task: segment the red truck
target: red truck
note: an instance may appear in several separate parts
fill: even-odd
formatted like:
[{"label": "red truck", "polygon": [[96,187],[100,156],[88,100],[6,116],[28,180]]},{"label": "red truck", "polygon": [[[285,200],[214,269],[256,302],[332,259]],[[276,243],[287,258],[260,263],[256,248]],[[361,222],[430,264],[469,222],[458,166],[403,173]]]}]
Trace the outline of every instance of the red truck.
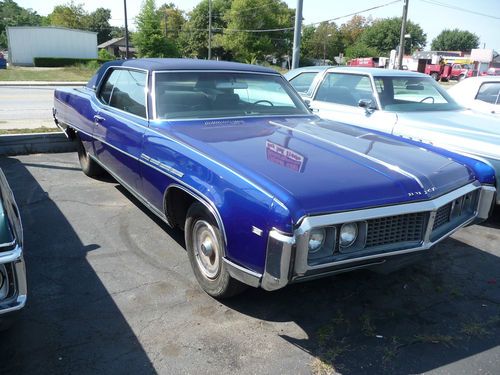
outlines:
[{"label": "red truck", "polygon": [[467,64],[459,64],[455,63],[453,64],[447,63],[449,64],[427,64],[425,68],[425,74],[431,75],[436,81],[443,80],[441,81],[456,80],[460,81],[463,79],[472,76],[473,72],[473,68]]}]

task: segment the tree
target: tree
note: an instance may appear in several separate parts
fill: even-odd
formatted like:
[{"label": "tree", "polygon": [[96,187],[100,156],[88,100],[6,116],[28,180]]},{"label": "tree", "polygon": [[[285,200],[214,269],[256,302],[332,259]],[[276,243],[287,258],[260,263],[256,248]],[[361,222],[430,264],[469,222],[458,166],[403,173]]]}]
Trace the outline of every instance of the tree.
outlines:
[{"label": "tree", "polygon": [[166,38],[177,40],[184,24],[186,20],[183,12],[172,3],[166,3],[159,7],[158,11],[161,21],[161,27],[163,31]]},{"label": "tree", "polygon": [[225,49],[232,52],[233,56],[238,60],[243,61],[248,61],[254,59],[264,59],[266,55],[272,55],[279,57],[289,53],[290,42],[293,39],[292,30],[284,30],[265,32],[249,32],[243,30],[257,30],[280,29],[293,27],[293,20],[294,12],[285,2],[278,0],[233,0],[230,10],[223,16],[227,23],[227,29],[220,38],[221,45]]},{"label": "tree", "polygon": [[103,8],[97,8],[95,11],[87,15],[85,21],[87,29],[91,31],[97,32],[97,43],[100,44],[110,39],[112,29],[109,21],[111,18],[111,10]]},{"label": "tree", "polygon": [[302,46],[304,50],[304,56],[308,59],[327,59],[331,60],[340,53],[343,49],[341,34],[336,24],[334,23],[322,22],[316,29],[312,26],[306,26],[303,33]]},{"label": "tree", "polygon": [[[397,17],[390,18],[375,20],[372,25],[366,28],[363,32],[360,39],[366,46],[374,48],[384,55],[389,55],[390,51],[396,48],[399,44],[401,25],[401,19]],[[406,34],[410,34],[411,38],[405,39],[405,53],[410,53],[414,50],[423,48],[426,44],[426,35],[418,24],[408,21],[406,27]]]},{"label": "tree", "polygon": [[340,31],[342,38],[342,44],[346,47],[352,46],[358,42],[365,29],[367,29],[371,24],[372,20],[359,15],[354,15],[349,21],[345,23],[340,26]]},{"label": "tree", "polygon": [[70,28],[75,29],[86,29],[88,21],[87,14],[83,8],[83,4],[75,4],[72,0],[71,2],[63,5],[59,5],[55,6],[52,12],[48,16],[49,23],[53,26],[58,26]]},{"label": "tree", "polygon": [[479,37],[471,32],[457,29],[449,30],[451,29],[445,29],[432,41],[431,45],[431,49],[435,51],[457,51],[470,52],[471,49],[478,48],[479,44]]},{"label": "tree", "polygon": [[42,24],[44,18],[31,9],[27,9],[20,7],[14,0],[5,0],[0,2],[0,48],[7,48],[7,43],[6,28],[9,26],[38,26]]},{"label": "tree", "polygon": [[345,57],[348,59],[358,58],[365,57],[372,57],[379,56],[380,52],[375,48],[367,46],[364,42],[358,42],[354,44],[349,46],[345,49]]},{"label": "tree", "polygon": [[[189,13],[187,22],[183,25],[182,30],[179,36],[179,41],[182,53],[185,56],[196,58],[206,58],[208,54],[208,0],[203,0]],[[231,6],[231,0],[212,0],[212,27],[214,35],[212,45],[212,55],[225,59],[230,57],[221,45],[220,39],[217,34],[228,26],[224,16]]]},{"label": "tree", "polygon": [[173,42],[170,42],[163,36],[159,14],[155,8],[155,0],[144,0],[139,14],[136,18],[137,31],[132,38],[135,46],[138,50],[138,55],[141,57],[170,57],[179,55]]}]

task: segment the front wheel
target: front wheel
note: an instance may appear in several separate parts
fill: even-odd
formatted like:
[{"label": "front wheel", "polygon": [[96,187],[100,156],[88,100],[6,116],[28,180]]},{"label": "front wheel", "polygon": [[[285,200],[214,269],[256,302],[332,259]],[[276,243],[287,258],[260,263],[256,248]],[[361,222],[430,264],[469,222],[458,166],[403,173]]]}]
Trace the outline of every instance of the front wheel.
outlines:
[{"label": "front wheel", "polygon": [[104,169],[92,159],[91,159],[82,142],[80,138],[78,138],[78,156],[81,168],[85,175],[92,177],[98,177],[104,174]]},{"label": "front wheel", "polygon": [[435,81],[439,81],[439,77],[438,73],[435,72],[431,74],[431,76]]},{"label": "front wheel", "polygon": [[242,292],[246,286],[230,276],[223,259],[224,251],[224,242],[216,222],[211,213],[200,202],[195,202],[189,208],[185,224],[185,237],[186,247],[191,265],[198,282],[205,292],[211,296],[219,299],[231,297]]}]

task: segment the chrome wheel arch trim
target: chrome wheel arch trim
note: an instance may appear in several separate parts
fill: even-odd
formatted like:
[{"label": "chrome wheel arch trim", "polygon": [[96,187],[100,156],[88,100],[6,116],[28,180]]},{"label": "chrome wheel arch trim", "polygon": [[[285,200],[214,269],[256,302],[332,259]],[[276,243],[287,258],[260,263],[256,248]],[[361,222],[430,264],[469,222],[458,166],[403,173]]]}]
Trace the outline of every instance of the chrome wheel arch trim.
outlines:
[{"label": "chrome wheel arch trim", "polygon": [[168,193],[171,189],[175,188],[183,191],[188,194],[192,197],[197,201],[205,206],[215,219],[224,240],[223,256],[226,257],[227,236],[222,218],[217,208],[213,202],[207,197],[202,193],[197,190],[174,177],[171,177],[179,182],[177,183],[171,183],[165,190],[163,197],[163,210],[168,221],[170,221],[167,214],[168,210],[167,203],[167,199]]}]

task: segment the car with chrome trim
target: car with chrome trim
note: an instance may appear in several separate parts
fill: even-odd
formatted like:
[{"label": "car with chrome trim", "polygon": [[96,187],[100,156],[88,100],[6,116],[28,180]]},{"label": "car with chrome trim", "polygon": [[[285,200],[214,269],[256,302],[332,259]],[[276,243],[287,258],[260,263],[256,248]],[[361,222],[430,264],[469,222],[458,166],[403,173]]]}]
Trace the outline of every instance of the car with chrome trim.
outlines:
[{"label": "car with chrome trim", "polygon": [[487,218],[493,203],[495,178],[493,169],[481,161],[444,150],[415,146],[399,138],[336,122],[323,120],[313,114],[283,76],[268,68],[237,63],[181,59],[138,59],[105,63],[84,88],[62,88],[55,90],[53,114],[57,125],[78,142],[79,161],[85,175],[96,176],[106,171],[163,221],[184,231],[186,248],[193,271],[201,287],[210,295],[219,298],[228,297],[240,292],[245,284],[271,291],[293,282],[362,268],[393,269],[413,260],[416,254],[426,255],[431,247],[462,227]]},{"label": "car with chrome trim", "polygon": [[[373,68],[334,67],[325,71],[314,81],[308,93],[303,96],[314,113],[323,118],[339,121],[398,136],[415,141],[436,146],[480,159],[489,164],[495,169],[497,178],[496,182],[497,192],[500,187],[500,118],[470,110],[457,103],[437,82],[427,75],[415,72]],[[497,194],[497,204],[500,204],[500,194]]]},{"label": "car with chrome trim", "polygon": [[25,306],[27,298],[27,287],[25,265],[23,255],[23,232],[20,214],[12,191],[2,170],[0,168],[0,330],[4,330],[10,326],[13,320],[15,314]]}]

